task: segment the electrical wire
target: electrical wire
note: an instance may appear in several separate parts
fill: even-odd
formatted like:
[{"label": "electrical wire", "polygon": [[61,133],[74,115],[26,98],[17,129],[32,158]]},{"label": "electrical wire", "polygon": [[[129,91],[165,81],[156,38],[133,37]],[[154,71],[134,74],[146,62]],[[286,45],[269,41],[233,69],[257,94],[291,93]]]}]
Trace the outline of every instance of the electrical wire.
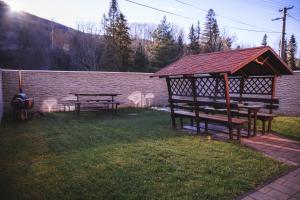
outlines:
[{"label": "electrical wire", "polygon": [[[237,23],[249,26],[249,27],[261,29],[265,30],[267,32],[276,32],[277,34],[277,31],[270,30],[263,28],[253,25],[247,23],[242,21],[238,20],[232,18],[217,14],[215,14],[215,15],[223,18],[234,22]],[[177,2],[183,4],[187,6],[189,6],[204,12],[207,12],[207,10],[203,9],[191,4],[185,2],[180,0],[174,0]],[[261,32],[263,31],[259,31],[257,32]]]},{"label": "electrical wire", "polygon": [[193,20],[193,18],[192,18],[178,14],[175,14],[177,13],[167,11],[160,9],[147,5],[143,4],[133,1],[129,0],[125,0],[125,1],[141,6],[145,7],[158,11],[162,12],[176,16],[191,20]]},{"label": "electrical wire", "polygon": [[[126,1],[140,6],[155,10],[161,12],[173,15],[180,17],[181,17],[188,19],[193,20],[195,19],[185,16],[172,12],[167,11],[150,6],[143,4],[130,0],[124,0]],[[269,30],[261,30],[249,29],[237,27],[229,26],[224,26],[222,27],[233,29],[244,31],[253,32],[266,33],[271,33],[269,34],[277,33],[275,34],[281,33],[281,32]]]},{"label": "electrical wire", "polygon": [[300,23],[300,20],[289,14],[287,15],[296,21]]}]

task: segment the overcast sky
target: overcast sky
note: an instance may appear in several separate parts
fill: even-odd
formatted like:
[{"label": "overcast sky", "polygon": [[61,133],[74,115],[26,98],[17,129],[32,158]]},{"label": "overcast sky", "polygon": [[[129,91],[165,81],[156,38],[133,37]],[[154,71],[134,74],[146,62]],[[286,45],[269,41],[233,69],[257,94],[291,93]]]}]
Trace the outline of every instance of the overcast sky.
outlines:
[{"label": "overcast sky", "polygon": [[[287,37],[290,37],[290,34],[295,34],[297,42],[300,42],[300,0],[207,0],[181,0],[179,1],[193,5],[193,7],[185,5],[175,0],[131,0],[133,1],[183,16],[181,17],[161,12],[134,4],[125,0],[118,0],[120,9],[124,13],[127,18],[129,23],[151,23],[158,24],[165,14],[168,21],[182,27],[187,35],[189,26],[199,20],[202,28],[204,24],[206,12],[202,10],[214,9],[217,15],[216,17],[221,31],[225,30],[230,34],[236,36],[236,44],[243,44],[253,46],[260,45],[262,39],[265,32],[263,31],[281,32],[282,26],[282,20],[274,21],[270,20],[283,15],[277,10],[285,6],[293,5],[295,9],[289,10],[291,17],[287,17]],[[110,0],[4,0],[16,10],[22,10],[47,19],[75,28],[78,22],[91,22],[100,23],[102,16],[108,11]],[[268,44],[278,51],[278,44],[280,40],[280,33],[268,33]],[[238,29],[246,29],[264,32],[247,31]]]}]

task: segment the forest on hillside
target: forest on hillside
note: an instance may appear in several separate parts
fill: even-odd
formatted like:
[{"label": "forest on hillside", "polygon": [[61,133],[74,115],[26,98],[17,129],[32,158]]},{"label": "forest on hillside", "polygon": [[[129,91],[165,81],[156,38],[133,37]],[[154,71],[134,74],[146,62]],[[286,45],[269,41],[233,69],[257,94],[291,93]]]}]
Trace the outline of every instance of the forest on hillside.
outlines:
[{"label": "forest on hillside", "polygon": [[[19,14],[10,12],[10,7],[0,0],[0,67],[4,68],[19,69],[69,70],[102,71],[147,72],[154,72],[186,55],[191,54],[231,50],[236,37],[220,30],[218,24],[215,13],[213,9],[208,10],[202,31],[199,21],[190,26],[189,33],[185,36],[183,29],[169,22],[167,17],[163,17],[160,24],[137,23],[129,24],[124,13],[121,12],[117,0],[111,0],[108,12],[102,18],[100,26],[90,23],[82,23],[78,24],[77,30],[72,29],[60,24],[31,15],[24,12]],[[286,63],[293,69],[299,68],[299,59],[296,58],[297,46],[296,38],[292,35],[285,42]],[[268,45],[267,38],[267,34],[264,34],[261,45]],[[234,48],[243,48],[246,46],[238,45]]]}]

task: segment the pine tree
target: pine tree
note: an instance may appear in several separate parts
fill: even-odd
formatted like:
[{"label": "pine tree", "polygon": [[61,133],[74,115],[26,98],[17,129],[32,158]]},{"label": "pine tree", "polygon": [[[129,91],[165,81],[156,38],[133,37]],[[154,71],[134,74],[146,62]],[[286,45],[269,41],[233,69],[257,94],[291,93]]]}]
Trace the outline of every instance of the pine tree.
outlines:
[{"label": "pine tree", "polygon": [[293,69],[296,69],[296,60],[295,56],[297,49],[297,43],[294,35],[291,35],[287,48],[287,62],[289,66]]},{"label": "pine tree", "polygon": [[138,47],[135,52],[133,62],[133,66],[131,71],[142,72],[147,72],[148,70],[149,61],[144,49],[144,48],[140,42],[138,46]]},{"label": "pine tree", "polygon": [[288,47],[287,41],[288,40],[284,39],[284,60],[287,64],[287,58],[288,50],[287,46]]},{"label": "pine tree", "polygon": [[125,18],[125,16],[121,13],[117,19],[116,28],[116,40],[115,40],[118,51],[121,61],[121,71],[128,71],[131,63],[131,57],[132,51],[130,45],[131,47],[131,40],[129,32],[129,27]]},{"label": "pine tree", "polygon": [[199,45],[200,47],[200,38],[201,30],[200,25],[200,21],[197,21],[197,25],[195,29],[196,35],[197,40],[198,38]]},{"label": "pine tree", "polygon": [[263,39],[261,45],[266,46],[267,46],[267,34],[264,34]]},{"label": "pine tree", "polygon": [[[107,70],[128,71],[131,64],[131,55],[132,51],[130,47],[131,45],[131,40],[129,32],[129,27],[126,20],[125,16],[121,13],[119,9],[117,0],[111,0],[110,7],[107,18],[104,14],[103,22],[104,26],[104,33],[106,45],[106,48],[102,55],[103,63],[105,63],[105,67]],[[115,60],[110,59],[115,57]]]},{"label": "pine tree", "polygon": [[110,7],[108,14],[109,18],[110,18],[112,23],[114,23],[117,19],[120,13],[117,0],[111,0]]},{"label": "pine tree", "polygon": [[117,21],[119,17],[120,13],[117,0],[111,0],[110,7],[108,12],[108,16],[107,18],[104,14],[104,20],[103,20],[105,24],[104,26],[105,36],[107,36],[106,38],[111,40],[115,40],[116,36],[116,27]]},{"label": "pine tree", "polygon": [[217,21],[215,17],[215,13],[213,9],[210,9],[208,12],[207,16],[206,14],[206,21],[204,29],[202,35],[203,36],[202,39],[203,47],[205,52],[211,52],[220,51],[222,46],[220,38],[220,35],[218,26]]},{"label": "pine tree", "polygon": [[190,44],[188,46],[188,53],[191,54],[196,54],[200,53],[200,52],[199,35],[197,31],[197,29],[195,29],[193,23],[191,27],[190,26],[190,31],[188,37],[190,41]]},{"label": "pine tree", "polygon": [[177,51],[176,52],[177,46],[174,37],[172,32],[173,32],[171,24],[167,22],[166,17],[163,18],[163,19],[156,29],[153,34],[153,43],[151,47],[151,63],[152,71],[155,71],[169,64],[174,61],[178,58]]},{"label": "pine tree", "polygon": [[184,34],[182,30],[179,32],[179,34],[177,38],[177,52],[178,58],[182,57],[184,54],[184,45],[183,40]]}]

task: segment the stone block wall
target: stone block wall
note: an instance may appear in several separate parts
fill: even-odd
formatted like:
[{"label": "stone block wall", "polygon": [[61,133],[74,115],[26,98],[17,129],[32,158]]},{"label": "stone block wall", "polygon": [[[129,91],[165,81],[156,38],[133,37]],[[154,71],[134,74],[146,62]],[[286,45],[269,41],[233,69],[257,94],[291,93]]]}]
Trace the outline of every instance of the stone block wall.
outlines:
[{"label": "stone block wall", "polygon": [[[55,111],[62,108],[58,105],[63,101],[72,97],[70,93],[75,92],[90,93],[88,92],[111,93],[118,93],[122,94],[116,99],[124,103],[123,106],[137,106],[127,98],[132,94],[140,92],[143,96],[150,93],[154,95],[154,98],[149,100],[151,105],[165,105],[167,102],[167,87],[164,79],[150,78],[151,73],[138,73],[116,72],[88,72],[82,71],[78,72],[64,71],[47,71],[25,70],[21,72],[23,83],[23,90],[27,95],[29,97],[34,97],[35,105],[35,110],[46,111]],[[10,103],[11,99],[18,91],[18,70],[3,70],[3,94],[4,108],[5,112],[11,111]],[[145,102],[149,105],[149,101]]]},{"label": "stone block wall", "polygon": [[276,97],[279,98],[280,104],[279,108],[278,113],[286,115],[289,115],[300,116],[300,71],[296,71],[298,72],[294,72],[294,75],[289,75],[278,78],[276,88]]},{"label": "stone block wall", "polygon": [[0,68],[0,122],[1,122],[3,115],[3,111],[4,113],[3,108],[3,99],[2,84],[2,71]]},{"label": "stone block wall", "polygon": [[[30,97],[34,97],[36,110],[47,111],[54,111],[60,109],[59,104],[66,99],[71,98],[69,93],[74,92],[89,92],[112,93],[118,93],[122,94],[116,99],[124,103],[123,106],[137,106],[127,98],[133,93],[140,92],[143,96],[150,93],[154,95],[154,97],[151,101],[151,105],[167,105],[168,96],[166,84],[164,79],[150,78],[151,73],[138,73],[116,72],[86,72],[82,71],[78,72],[54,71],[39,71],[30,70],[26,71],[22,71],[22,77],[24,84],[23,91]],[[280,101],[280,106],[278,113],[286,115],[300,116],[300,72],[295,72],[294,75],[284,76],[278,78],[276,88],[276,96]],[[0,87],[2,82],[3,92],[3,103],[5,112],[10,112],[11,110],[10,103],[11,99],[18,91],[18,71],[14,70],[2,70],[2,81],[0,81]],[[0,115],[1,111],[1,89],[0,91]]]}]

